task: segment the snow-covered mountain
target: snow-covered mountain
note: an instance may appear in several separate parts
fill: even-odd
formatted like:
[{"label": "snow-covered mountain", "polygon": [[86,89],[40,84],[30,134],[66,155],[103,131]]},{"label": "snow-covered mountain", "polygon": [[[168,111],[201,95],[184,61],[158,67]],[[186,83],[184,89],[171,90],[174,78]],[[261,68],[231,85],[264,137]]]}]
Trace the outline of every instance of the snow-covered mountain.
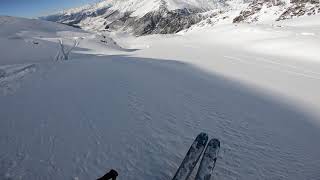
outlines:
[{"label": "snow-covered mountain", "polygon": [[99,3],[93,5],[89,5],[78,8],[72,9],[53,15],[44,18],[47,20],[58,22],[66,24],[79,26],[87,30],[94,30],[117,29],[121,28],[125,30],[133,31],[135,34],[139,35],[155,33],[174,33],[189,27],[194,24],[200,22],[203,18],[200,13],[213,9],[220,8],[226,5],[224,0],[219,1],[211,0],[179,0],[181,1],[173,0],[156,0],[152,1],[148,0],[131,0],[127,1],[121,0],[113,0],[111,1],[102,1]]},{"label": "snow-covered mountain", "polygon": [[118,11],[123,13],[130,12],[132,13],[132,16],[137,16],[141,17],[150,12],[156,11],[165,4],[165,5],[168,10],[183,9],[185,8],[190,9],[198,9],[207,10],[217,8],[219,4],[224,1],[208,0],[150,0],[105,0],[98,3],[90,5],[84,5],[86,6],[70,9],[60,13],[62,14],[69,15],[78,13],[89,14],[95,13],[97,15],[101,13],[103,9],[108,9],[111,11]]},{"label": "snow-covered mountain", "polygon": [[175,33],[188,28],[194,25],[199,26],[206,24],[229,23],[234,23],[245,22],[252,23],[271,22],[279,20],[288,19],[295,17],[320,13],[320,5],[319,0],[227,0],[136,0],[106,0],[95,4],[67,10],[60,13],[48,16],[43,18],[48,20],[80,27],[87,30],[99,31],[108,30],[123,30],[132,32],[136,35],[140,35],[160,33],[160,34]]}]

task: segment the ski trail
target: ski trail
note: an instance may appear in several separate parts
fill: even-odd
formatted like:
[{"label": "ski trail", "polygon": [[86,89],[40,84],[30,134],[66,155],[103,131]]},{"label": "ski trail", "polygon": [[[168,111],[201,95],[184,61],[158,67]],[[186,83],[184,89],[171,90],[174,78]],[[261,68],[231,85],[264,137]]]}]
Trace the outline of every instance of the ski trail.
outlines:
[{"label": "ski trail", "polygon": [[0,66],[0,94],[6,95],[8,94],[12,94],[20,87],[21,83],[26,76],[31,73],[34,73],[36,70],[36,65],[34,64],[27,64],[25,65],[12,65]]}]

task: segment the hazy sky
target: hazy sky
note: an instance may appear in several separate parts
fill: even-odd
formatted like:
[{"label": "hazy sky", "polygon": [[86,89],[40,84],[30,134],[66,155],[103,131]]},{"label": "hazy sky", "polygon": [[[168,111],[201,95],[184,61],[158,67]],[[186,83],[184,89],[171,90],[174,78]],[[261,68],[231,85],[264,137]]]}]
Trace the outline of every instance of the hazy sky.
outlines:
[{"label": "hazy sky", "polygon": [[75,7],[85,4],[92,3],[99,1],[100,0],[0,0],[0,15],[20,16],[21,17],[36,17],[44,15],[68,8]]}]

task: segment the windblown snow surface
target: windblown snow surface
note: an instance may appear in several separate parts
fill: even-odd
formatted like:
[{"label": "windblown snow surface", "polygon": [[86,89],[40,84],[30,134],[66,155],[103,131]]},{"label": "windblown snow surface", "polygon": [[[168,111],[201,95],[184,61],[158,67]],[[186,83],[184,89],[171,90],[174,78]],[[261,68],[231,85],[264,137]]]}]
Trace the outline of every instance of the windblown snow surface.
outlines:
[{"label": "windblown snow surface", "polygon": [[[230,24],[213,27],[195,27],[175,35],[154,35],[136,38],[125,34],[115,33],[96,35],[79,30],[49,22],[0,16],[0,179],[95,179],[113,167],[119,172],[119,179],[171,179],[192,142],[199,132],[205,132],[221,141],[221,147],[214,174],[214,179],[319,179],[320,175],[320,98],[320,66],[319,62],[320,36],[319,16],[301,18],[267,25]],[[80,46],[73,51],[69,61],[59,62],[53,60],[58,48],[58,39],[63,39],[66,45],[71,45],[74,39],[80,40]]]}]

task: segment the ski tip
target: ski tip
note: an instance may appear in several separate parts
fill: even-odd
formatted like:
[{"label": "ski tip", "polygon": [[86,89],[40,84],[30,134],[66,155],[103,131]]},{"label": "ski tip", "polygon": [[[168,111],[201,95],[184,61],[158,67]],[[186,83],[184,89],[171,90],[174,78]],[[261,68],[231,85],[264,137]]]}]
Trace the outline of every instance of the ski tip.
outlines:
[{"label": "ski tip", "polygon": [[197,142],[196,148],[197,146],[197,148],[204,147],[205,147],[206,143],[207,145],[208,139],[208,135],[205,133],[201,133],[196,137],[195,142]]},{"label": "ski tip", "polygon": [[207,136],[209,135],[203,132],[201,132],[196,138],[197,141],[201,140],[205,141],[205,145],[206,143],[207,142],[209,137]]},{"label": "ski tip", "polygon": [[219,147],[220,147],[220,141],[217,139],[214,138],[210,140],[208,144],[208,146]]},{"label": "ski tip", "polygon": [[204,132],[202,132],[197,136],[208,136],[208,134]]}]

